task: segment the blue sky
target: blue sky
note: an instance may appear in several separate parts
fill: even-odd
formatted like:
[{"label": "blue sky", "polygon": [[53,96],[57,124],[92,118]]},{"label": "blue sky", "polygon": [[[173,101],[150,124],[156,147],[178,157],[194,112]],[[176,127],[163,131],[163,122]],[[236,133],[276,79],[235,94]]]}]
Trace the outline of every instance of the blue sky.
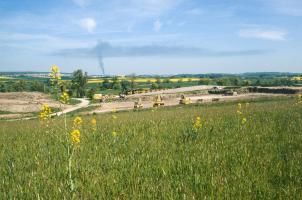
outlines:
[{"label": "blue sky", "polygon": [[48,71],[52,65],[58,65],[62,71],[69,72],[79,68],[83,69],[91,74],[101,74],[100,61],[104,64],[106,74],[166,74],[189,73],[233,73],[265,71],[302,72],[302,25],[302,0],[151,0],[42,0],[0,0],[0,71]]}]

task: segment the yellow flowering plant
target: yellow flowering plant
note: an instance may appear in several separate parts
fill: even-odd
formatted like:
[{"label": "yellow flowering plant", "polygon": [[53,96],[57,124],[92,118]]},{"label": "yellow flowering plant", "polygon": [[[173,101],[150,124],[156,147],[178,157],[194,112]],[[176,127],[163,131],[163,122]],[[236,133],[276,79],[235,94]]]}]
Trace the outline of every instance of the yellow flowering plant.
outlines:
[{"label": "yellow flowering plant", "polygon": [[201,119],[198,115],[198,118],[197,116],[193,124],[193,130],[196,132],[202,128],[202,124]]},{"label": "yellow flowering plant", "polygon": [[116,137],[117,136],[117,132],[115,131],[113,131],[112,134],[113,137]]},{"label": "yellow flowering plant", "polygon": [[94,117],[91,121],[91,125],[92,133],[95,133],[97,129],[97,122],[95,118]]},{"label": "yellow flowering plant", "polygon": [[42,108],[40,113],[39,116],[41,120],[45,120],[49,118],[50,118],[52,112],[50,107],[46,104],[42,105]]},{"label": "yellow flowering plant", "polygon": [[61,74],[59,68],[55,65],[51,67],[50,81],[52,85],[53,91],[53,93],[56,97],[58,101],[59,98],[59,86],[61,83]]},{"label": "yellow flowering plant", "polygon": [[80,132],[77,128],[75,131],[74,129],[71,133],[71,140],[73,145],[79,144],[80,142]]},{"label": "yellow flowering plant", "polygon": [[73,121],[73,126],[76,128],[82,125],[83,121],[81,117],[77,116],[79,117],[76,117]]},{"label": "yellow flowering plant", "polygon": [[71,171],[72,165],[72,161],[75,149],[75,147],[79,147],[78,146],[81,141],[81,134],[80,129],[83,123],[83,122],[82,118],[78,116],[73,120],[73,129],[70,134],[70,139],[71,147],[68,148],[68,157],[69,155],[68,163],[69,181],[71,191],[74,191],[75,189],[74,181],[72,175],[72,169]]},{"label": "yellow flowering plant", "polygon": [[[242,108],[242,104],[240,103],[238,103],[237,106],[237,111],[236,111],[238,119],[238,130],[242,124],[243,125],[247,123],[247,118],[245,117],[244,116]],[[247,108],[249,105],[249,103],[244,104],[246,105]]]},{"label": "yellow flowering plant", "polygon": [[63,92],[61,95],[60,100],[63,104],[68,104],[70,100],[70,98],[67,92]]}]

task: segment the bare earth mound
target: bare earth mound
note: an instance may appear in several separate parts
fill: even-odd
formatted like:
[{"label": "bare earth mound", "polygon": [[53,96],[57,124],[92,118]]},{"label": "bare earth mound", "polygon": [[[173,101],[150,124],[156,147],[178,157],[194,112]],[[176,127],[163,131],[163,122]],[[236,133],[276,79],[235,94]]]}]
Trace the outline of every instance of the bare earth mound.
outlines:
[{"label": "bare earth mound", "polygon": [[[51,107],[56,108],[60,108],[60,103],[56,101],[51,99],[48,95],[42,93],[36,92],[14,92],[10,93],[0,93],[0,111],[9,112],[14,114],[10,114],[0,115],[0,118],[4,117],[6,118],[10,118],[10,117],[14,118],[17,113],[20,115],[21,114],[36,112],[39,112],[43,104],[47,104]],[[69,107],[65,105],[63,108]]]}]

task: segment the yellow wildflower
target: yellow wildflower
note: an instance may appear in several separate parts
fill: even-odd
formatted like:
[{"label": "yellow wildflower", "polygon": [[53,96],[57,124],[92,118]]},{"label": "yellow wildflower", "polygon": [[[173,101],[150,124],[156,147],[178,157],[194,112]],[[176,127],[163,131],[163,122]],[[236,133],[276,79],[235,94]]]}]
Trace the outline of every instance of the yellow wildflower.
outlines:
[{"label": "yellow wildflower", "polygon": [[198,131],[202,126],[201,119],[198,115],[198,117],[196,117],[196,119],[193,125],[193,130]]},{"label": "yellow wildflower", "polygon": [[65,104],[67,104],[69,102],[70,98],[67,92],[63,92],[61,96],[61,102]]},{"label": "yellow wildflower", "polygon": [[73,122],[74,126],[74,127],[78,127],[78,126],[82,125],[83,121],[81,117],[76,117]]},{"label": "yellow wildflower", "polygon": [[39,115],[41,120],[45,120],[50,117],[51,112],[52,112],[50,107],[46,104],[45,103],[42,107],[40,114],[41,115]]},{"label": "yellow wildflower", "polygon": [[237,110],[237,114],[240,115],[244,114],[239,110]]},{"label": "yellow wildflower", "polygon": [[117,119],[117,116],[116,115],[112,115],[113,120],[114,119]]},{"label": "yellow wildflower", "polygon": [[242,118],[242,124],[244,124],[248,121],[247,120],[246,118]]},{"label": "yellow wildflower", "polygon": [[61,76],[59,68],[55,65],[51,67],[51,74],[50,75],[52,79],[60,80],[61,78]]},{"label": "yellow wildflower", "polygon": [[58,73],[60,72],[58,67],[55,65],[51,67],[51,71],[53,74]]},{"label": "yellow wildflower", "polygon": [[116,137],[117,136],[117,132],[115,131],[113,131],[112,134],[113,137]]},{"label": "yellow wildflower", "polygon": [[73,130],[71,133],[71,140],[73,144],[78,144],[80,141],[80,131],[78,130]]},{"label": "yellow wildflower", "polygon": [[97,128],[96,129],[97,122],[95,118],[94,117],[91,121],[92,128],[92,132],[95,133]]},{"label": "yellow wildflower", "polygon": [[238,103],[238,109],[241,109],[242,108],[242,104],[240,103]]},{"label": "yellow wildflower", "polygon": [[94,117],[91,121],[91,124],[94,126],[96,126],[97,121],[96,120]]}]

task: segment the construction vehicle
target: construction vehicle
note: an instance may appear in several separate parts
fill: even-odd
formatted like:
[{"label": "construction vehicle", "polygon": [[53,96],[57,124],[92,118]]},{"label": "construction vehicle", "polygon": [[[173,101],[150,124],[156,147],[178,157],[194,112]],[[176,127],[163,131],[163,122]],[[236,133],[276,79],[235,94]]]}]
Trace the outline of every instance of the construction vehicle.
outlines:
[{"label": "construction vehicle", "polygon": [[103,102],[104,100],[104,98],[102,94],[94,94],[93,96],[93,100],[98,100],[96,101]]},{"label": "construction vehicle", "polygon": [[143,108],[143,106],[141,98],[139,98],[138,101],[134,102],[134,108]]},{"label": "construction vehicle", "polygon": [[159,107],[164,106],[164,103],[160,94],[159,93],[156,97],[154,102],[153,107]]},{"label": "construction vehicle", "polygon": [[221,100],[218,98],[212,98],[212,102],[217,102]]},{"label": "construction vehicle", "polygon": [[186,105],[191,104],[191,99],[186,97],[183,95],[181,95],[181,100],[180,98],[179,104]]},{"label": "construction vehicle", "polygon": [[237,96],[238,94],[239,93],[232,91],[234,90],[228,90],[223,94],[226,96]]}]

